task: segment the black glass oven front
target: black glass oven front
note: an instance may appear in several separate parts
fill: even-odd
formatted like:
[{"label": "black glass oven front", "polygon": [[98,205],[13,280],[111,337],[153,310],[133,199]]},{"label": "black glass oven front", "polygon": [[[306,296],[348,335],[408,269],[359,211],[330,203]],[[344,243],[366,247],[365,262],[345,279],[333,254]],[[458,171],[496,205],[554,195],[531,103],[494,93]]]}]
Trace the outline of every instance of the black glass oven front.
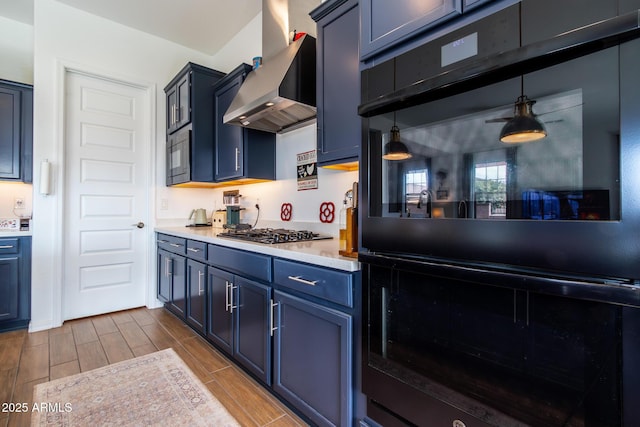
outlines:
[{"label": "black glass oven front", "polygon": [[[452,425],[456,420],[470,426],[628,426],[639,420],[640,370],[636,366],[640,356],[640,245],[637,238],[640,227],[640,79],[639,12],[635,11],[551,38],[443,66],[441,73],[398,87],[414,50],[362,73],[364,102],[359,109],[365,129],[362,157],[361,249],[359,258],[363,265],[363,390],[368,399],[368,415],[385,425]],[[487,21],[415,49],[414,64],[427,64],[446,47],[478,39],[478,53],[502,44],[489,38],[500,31],[490,16]],[[523,108],[517,101],[531,102],[532,115],[547,136],[530,142],[503,142],[505,127]],[[539,3],[528,0],[504,12],[514,29],[525,20],[520,9],[530,11]],[[400,141],[410,155],[396,161],[384,157]],[[583,1],[586,11],[606,3],[598,1]],[[390,93],[374,93],[386,86]]]}]

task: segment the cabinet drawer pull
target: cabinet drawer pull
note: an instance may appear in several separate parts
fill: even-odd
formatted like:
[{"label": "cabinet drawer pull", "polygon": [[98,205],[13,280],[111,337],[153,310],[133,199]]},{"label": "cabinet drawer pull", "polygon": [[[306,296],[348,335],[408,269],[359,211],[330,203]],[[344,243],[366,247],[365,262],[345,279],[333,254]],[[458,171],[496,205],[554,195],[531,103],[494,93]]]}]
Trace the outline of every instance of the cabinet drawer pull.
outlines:
[{"label": "cabinet drawer pull", "polygon": [[1,247],[0,245],[0,249],[10,249],[15,247],[12,245],[2,245]]},{"label": "cabinet drawer pull", "polygon": [[157,240],[157,242],[162,244],[169,243],[167,240]]},{"label": "cabinet drawer pull", "polygon": [[238,171],[239,169],[239,148],[236,147],[235,150],[235,171]]},{"label": "cabinet drawer pull", "polygon": [[230,307],[229,300],[229,291],[230,285],[228,281],[225,281],[225,311],[229,312],[229,305]]},{"label": "cabinet drawer pull", "polygon": [[170,246],[175,247],[181,247],[184,245],[174,243],[170,243]]},{"label": "cabinet drawer pull", "polygon": [[273,336],[275,331],[279,328],[275,326],[275,323],[274,316],[275,314],[274,310],[279,304],[280,303],[275,303],[272,299],[270,302],[270,335]]},{"label": "cabinet drawer pull", "polygon": [[187,250],[193,252],[197,253],[201,252],[201,250],[197,248],[187,248]]},{"label": "cabinet drawer pull", "polygon": [[288,276],[288,279],[311,286],[316,286],[319,280],[310,281],[305,279],[301,278],[301,276]]}]

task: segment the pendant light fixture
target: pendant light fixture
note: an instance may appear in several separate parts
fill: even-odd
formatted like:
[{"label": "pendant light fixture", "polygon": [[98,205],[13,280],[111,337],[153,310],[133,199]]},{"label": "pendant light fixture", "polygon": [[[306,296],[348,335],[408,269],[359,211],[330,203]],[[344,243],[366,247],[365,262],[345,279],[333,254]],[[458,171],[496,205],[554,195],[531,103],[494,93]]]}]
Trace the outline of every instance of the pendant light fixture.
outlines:
[{"label": "pendant light fixture", "polygon": [[546,137],[547,133],[545,127],[536,117],[532,110],[532,106],[536,101],[530,99],[525,95],[521,95],[517,100],[514,107],[514,117],[508,120],[502,129],[500,135],[500,141],[507,143],[519,143],[535,141]]},{"label": "pendant light fixture", "polygon": [[395,161],[408,159],[412,157],[412,155],[409,151],[408,147],[401,141],[400,136],[400,131],[396,123],[396,114],[394,111],[394,124],[390,131],[390,141],[385,144],[383,153],[382,158],[386,160],[391,160]]}]

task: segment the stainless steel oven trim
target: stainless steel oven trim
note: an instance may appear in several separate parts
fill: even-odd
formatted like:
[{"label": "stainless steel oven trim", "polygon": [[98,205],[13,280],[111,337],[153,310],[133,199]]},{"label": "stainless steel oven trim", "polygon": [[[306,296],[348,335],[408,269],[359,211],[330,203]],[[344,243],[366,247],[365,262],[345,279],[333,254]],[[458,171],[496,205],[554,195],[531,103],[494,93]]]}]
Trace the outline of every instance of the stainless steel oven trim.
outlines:
[{"label": "stainless steel oven trim", "polygon": [[632,12],[569,31],[552,38],[488,57],[483,58],[413,84],[377,98],[358,107],[359,116],[369,117],[443,98],[464,91],[471,85],[486,85],[545,68],[635,39],[640,37],[640,10]]}]

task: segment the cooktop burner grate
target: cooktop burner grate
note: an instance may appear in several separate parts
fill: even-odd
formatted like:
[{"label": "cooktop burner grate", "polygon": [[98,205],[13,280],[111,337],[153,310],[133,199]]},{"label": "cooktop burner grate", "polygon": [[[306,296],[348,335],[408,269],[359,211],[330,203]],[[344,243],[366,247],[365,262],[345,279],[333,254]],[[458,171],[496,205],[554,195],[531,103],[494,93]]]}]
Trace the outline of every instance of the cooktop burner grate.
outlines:
[{"label": "cooktop burner grate", "polygon": [[230,230],[218,234],[217,237],[229,238],[265,244],[273,244],[315,240],[328,239],[332,239],[332,236],[324,235],[306,230],[292,230],[284,229],[258,228],[260,229]]}]

